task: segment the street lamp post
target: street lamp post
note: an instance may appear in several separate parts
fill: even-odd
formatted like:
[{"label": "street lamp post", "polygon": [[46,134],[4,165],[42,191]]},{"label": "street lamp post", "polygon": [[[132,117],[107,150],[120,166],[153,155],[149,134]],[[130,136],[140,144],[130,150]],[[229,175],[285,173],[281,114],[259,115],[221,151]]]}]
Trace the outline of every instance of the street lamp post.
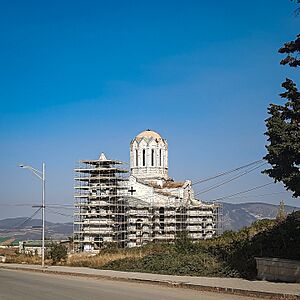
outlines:
[{"label": "street lamp post", "polygon": [[30,171],[40,179],[42,180],[42,205],[40,206],[42,210],[42,253],[42,268],[44,268],[45,264],[45,163],[42,163],[42,171],[36,169],[30,166],[26,165],[20,165],[21,168],[29,169]]}]

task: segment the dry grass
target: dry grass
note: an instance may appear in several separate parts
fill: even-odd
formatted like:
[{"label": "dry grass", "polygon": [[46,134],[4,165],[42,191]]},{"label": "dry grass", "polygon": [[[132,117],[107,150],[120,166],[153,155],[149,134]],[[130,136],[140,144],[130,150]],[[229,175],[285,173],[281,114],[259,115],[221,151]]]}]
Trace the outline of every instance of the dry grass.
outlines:
[{"label": "dry grass", "polygon": [[166,245],[162,244],[148,244],[148,245],[140,248],[122,249],[117,249],[111,250],[107,249],[103,249],[99,254],[95,255],[80,253],[69,255],[66,265],[73,266],[82,267],[101,268],[107,264],[114,261],[131,258],[132,259],[140,259],[150,254],[155,254],[165,252],[167,252]]},{"label": "dry grass", "polygon": [[[60,265],[64,265],[78,267],[83,267],[100,268],[106,264],[113,261],[122,259],[127,258],[140,258],[145,255],[138,252],[133,252],[129,253],[124,251],[119,253],[105,253],[93,256],[88,254],[70,254],[66,262],[63,261],[57,264]],[[32,255],[18,254],[14,253],[6,254],[6,263],[31,264],[41,264],[41,257]],[[52,265],[53,263],[51,259],[46,259],[46,265]]]},{"label": "dry grass", "polygon": [[[9,263],[28,264],[41,264],[41,257],[33,255],[23,254],[21,254],[19,253],[17,248],[7,248],[5,249],[0,249],[0,255],[4,255],[6,258],[6,262]],[[52,264],[52,261],[46,258],[45,263],[50,264]]]},{"label": "dry grass", "polygon": [[15,252],[19,250],[15,248],[0,248],[0,255],[6,255],[4,256],[11,255],[9,256],[14,255],[17,253]]},{"label": "dry grass", "polygon": [[15,238],[12,238],[8,239],[4,241],[1,243],[0,244],[2,246],[8,246],[12,244],[15,240]]},{"label": "dry grass", "polygon": [[[81,253],[69,254],[67,261],[62,261],[56,264],[62,265],[78,267],[82,267],[101,268],[105,265],[111,262],[128,258],[136,259],[140,259],[150,254],[154,254],[158,253],[165,252],[165,247],[161,244],[150,244],[141,248],[123,249],[103,249],[98,255],[93,255],[85,253]],[[41,257],[32,255],[19,254],[15,248],[14,250],[9,252],[6,250],[5,254],[6,256],[6,262],[10,263],[31,264],[41,264]],[[46,259],[45,263],[52,266],[53,262],[51,259]]]},{"label": "dry grass", "polygon": [[101,267],[110,262],[117,260],[128,258],[140,258],[144,256],[145,255],[140,252],[127,252],[123,251],[125,252],[115,253],[102,253],[98,255],[93,256],[86,254],[75,254],[69,255],[68,259],[66,264],[70,266],[83,267],[101,268]]},{"label": "dry grass", "polygon": [[[22,254],[11,254],[6,256],[6,262],[9,263],[27,264],[41,264],[41,257],[37,256],[28,255]],[[49,260],[48,263],[50,262],[51,263]]]}]

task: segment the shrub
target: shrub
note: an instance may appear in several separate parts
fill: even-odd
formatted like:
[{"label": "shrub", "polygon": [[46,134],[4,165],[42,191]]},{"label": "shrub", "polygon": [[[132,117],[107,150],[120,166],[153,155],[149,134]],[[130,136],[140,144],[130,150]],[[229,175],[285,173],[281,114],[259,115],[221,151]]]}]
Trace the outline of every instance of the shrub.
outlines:
[{"label": "shrub", "polygon": [[121,259],[112,260],[103,266],[102,268],[126,271],[147,272],[180,275],[241,277],[251,279],[256,278],[256,270],[255,257],[260,257],[265,256],[292,259],[300,259],[300,212],[295,212],[288,216],[285,221],[279,223],[274,220],[262,220],[254,222],[250,227],[244,228],[238,232],[227,231],[222,236],[209,240],[203,240],[196,243],[192,243],[187,234],[183,232],[178,235],[175,241],[174,245],[168,244],[150,244],[141,248],[129,249],[123,249],[128,252],[140,251],[140,256],[125,257]]},{"label": "shrub", "polygon": [[60,244],[52,244],[50,248],[50,253],[49,251],[50,256],[53,261],[54,265],[55,264],[62,261],[62,260],[66,260],[67,256],[67,249],[64,245]]}]

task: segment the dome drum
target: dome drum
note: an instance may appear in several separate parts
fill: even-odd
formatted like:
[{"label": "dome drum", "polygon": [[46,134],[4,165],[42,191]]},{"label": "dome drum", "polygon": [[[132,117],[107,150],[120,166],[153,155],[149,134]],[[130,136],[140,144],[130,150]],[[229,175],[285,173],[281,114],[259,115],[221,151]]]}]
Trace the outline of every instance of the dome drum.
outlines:
[{"label": "dome drum", "polygon": [[144,179],[168,179],[168,146],[167,141],[160,136],[157,132],[150,130],[146,130],[137,135],[131,142],[130,147],[130,163],[131,171],[132,175],[137,178]]}]

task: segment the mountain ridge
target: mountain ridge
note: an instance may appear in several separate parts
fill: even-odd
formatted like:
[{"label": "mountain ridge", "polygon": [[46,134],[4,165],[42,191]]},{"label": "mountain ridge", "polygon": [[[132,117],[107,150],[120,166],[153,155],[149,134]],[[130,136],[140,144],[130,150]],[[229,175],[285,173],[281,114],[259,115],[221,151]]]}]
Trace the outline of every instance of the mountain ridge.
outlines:
[{"label": "mountain ridge", "polygon": [[[223,230],[231,230],[236,231],[244,227],[248,226],[255,221],[262,219],[275,219],[279,209],[279,205],[272,204],[261,202],[250,202],[234,204],[232,203],[222,202],[223,218]],[[285,209],[286,213],[290,213],[294,211],[300,210],[300,207],[285,205]]]}]

